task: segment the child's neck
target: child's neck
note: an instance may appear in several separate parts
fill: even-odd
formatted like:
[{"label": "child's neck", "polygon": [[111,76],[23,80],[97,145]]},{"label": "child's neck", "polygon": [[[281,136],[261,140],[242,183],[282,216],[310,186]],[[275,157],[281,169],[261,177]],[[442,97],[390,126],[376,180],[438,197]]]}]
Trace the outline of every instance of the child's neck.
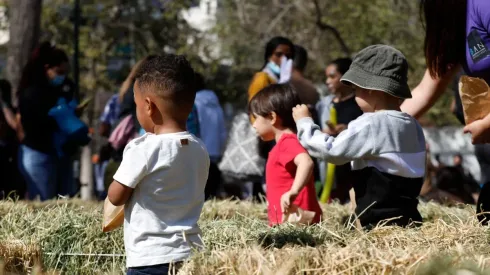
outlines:
[{"label": "child's neck", "polygon": [[275,128],[274,131],[275,137],[275,141],[278,142],[284,133],[285,134],[295,134],[291,129],[287,128],[286,128],[280,127],[282,128]]},{"label": "child's neck", "polygon": [[173,122],[167,122],[164,124],[158,125],[154,125],[153,132],[153,133],[157,135],[162,134],[169,134],[174,133],[185,132],[187,131],[186,126],[172,121]]},{"label": "child's neck", "polygon": [[397,111],[401,112],[401,110],[399,106],[395,107],[391,107],[381,108],[377,108],[373,111],[375,112],[384,111]]},{"label": "child's neck", "polygon": [[400,104],[398,101],[389,101],[385,102],[381,102],[375,105],[374,112],[385,111],[400,111],[401,113]]}]

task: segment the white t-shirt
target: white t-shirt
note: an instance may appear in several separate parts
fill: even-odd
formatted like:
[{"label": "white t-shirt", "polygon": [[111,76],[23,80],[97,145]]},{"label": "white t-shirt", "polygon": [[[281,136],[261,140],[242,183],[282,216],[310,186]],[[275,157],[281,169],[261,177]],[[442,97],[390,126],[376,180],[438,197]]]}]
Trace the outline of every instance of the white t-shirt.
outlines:
[{"label": "white t-shirt", "polygon": [[125,206],[124,237],[127,263],[127,267],[147,266],[182,261],[190,255],[192,247],[203,246],[200,237],[201,232],[197,224],[204,202],[204,192],[209,170],[209,157],[204,145],[199,139],[187,132],[157,135],[147,134],[132,141],[125,147],[122,163],[113,178],[122,184],[134,189],[132,196]]}]

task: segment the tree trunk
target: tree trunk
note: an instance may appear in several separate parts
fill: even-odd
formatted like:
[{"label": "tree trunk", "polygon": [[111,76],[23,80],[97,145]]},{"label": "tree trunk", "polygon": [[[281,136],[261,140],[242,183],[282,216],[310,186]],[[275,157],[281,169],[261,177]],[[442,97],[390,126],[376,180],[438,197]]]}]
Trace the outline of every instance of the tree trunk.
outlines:
[{"label": "tree trunk", "polygon": [[[82,200],[89,200],[93,199],[94,190],[93,177],[93,172],[92,153],[95,149],[94,144],[95,144],[93,139],[90,144],[82,148],[81,161],[80,174],[81,192],[80,190]],[[93,124],[94,112],[94,104],[90,103],[84,113],[83,117],[85,121],[91,128]],[[91,58],[91,62],[89,74],[91,79],[96,79],[96,60]]]},{"label": "tree trunk", "polygon": [[83,147],[82,149],[80,165],[80,184],[81,182],[80,190],[81,200],[89,200],[93,199],[93,165],[91,160],[92,154],[91,144]]},{"label": "tree trunk", "polygon": [[17,105],[17,97],[16,95],[23,68],[29,59],[30,54],[37,44],[40,32],[40,20],[41,16],[42,0],[11,0],[8,2],[9,12],[9,34],[10,38],[8,43],[6,75],[12,86],[12,99],[15,106]]}]

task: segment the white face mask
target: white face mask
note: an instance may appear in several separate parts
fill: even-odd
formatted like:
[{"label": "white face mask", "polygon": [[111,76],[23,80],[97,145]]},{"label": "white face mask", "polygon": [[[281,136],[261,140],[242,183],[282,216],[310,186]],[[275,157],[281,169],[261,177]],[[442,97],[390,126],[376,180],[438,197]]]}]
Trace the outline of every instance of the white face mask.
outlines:
[{"label": "white face mask", "polygon": [[273,62],[271,61],[269,61],[267,65],[268,68],[275,74],[280,75],[281,71],[281,70],[280,66],[279,66]]}]

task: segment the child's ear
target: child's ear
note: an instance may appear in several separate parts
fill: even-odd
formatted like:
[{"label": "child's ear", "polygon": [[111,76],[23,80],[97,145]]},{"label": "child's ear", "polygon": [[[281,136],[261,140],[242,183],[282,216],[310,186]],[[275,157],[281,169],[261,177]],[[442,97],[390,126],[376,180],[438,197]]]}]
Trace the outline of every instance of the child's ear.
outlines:
[{"label": "child's ear", "polygon": [[151,99],[152,98],[146,97],[145,98],[145,111],[146,111],[148,116],[151,117],[155,111],[156,106],[155,105]]},{"label": "child's ear", "polygon": [[271,120],[271,124],[273,125],[277,122],[278,118],[277,114],[275,112],[271,112],[269,116],[270,116]]}]

